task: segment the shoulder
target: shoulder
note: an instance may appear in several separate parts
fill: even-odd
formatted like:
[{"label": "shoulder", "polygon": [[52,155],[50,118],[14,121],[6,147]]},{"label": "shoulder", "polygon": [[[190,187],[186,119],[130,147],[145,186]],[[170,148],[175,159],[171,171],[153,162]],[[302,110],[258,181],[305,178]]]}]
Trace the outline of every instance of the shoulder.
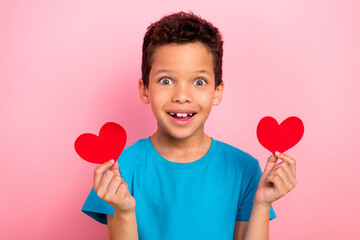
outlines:
[{"label": "shoulder", "polygon": [[131,145],[125,147],[118,160],[119,164],[119,166],[130,168],[135,168],[138,163],[139,156],[144,153],[145,149],[145,143],[146,139],[140,139]]},{"label": "shoulder", "polygon": [[224,156],[225,158],[230,159],[243,166],[245,165],[248,167],[252,168],[256,168],[260,165],[257,159],[247,152],[240,149],[236,147],[221,141],[215,140],[217,144],[217,152]]}]

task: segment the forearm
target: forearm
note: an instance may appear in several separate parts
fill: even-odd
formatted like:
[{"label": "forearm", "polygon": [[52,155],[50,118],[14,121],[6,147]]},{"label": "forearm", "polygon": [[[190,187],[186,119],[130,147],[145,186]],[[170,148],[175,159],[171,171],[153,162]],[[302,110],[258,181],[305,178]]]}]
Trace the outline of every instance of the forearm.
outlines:
[{"label": "forearm", "polygon": [[108,215],[108,223],[109,239],[112,240],[137,240],[139,239],[138,234],[136,217],[135,210],[125,214],[123,213],[119,213],[115,212],[114,216],[112,216]]},{"label": "forearm", "polygon": [[258,204],[254,201],[252,212],[250,218],[248,227],[245,236],[244,240],[268,240],[269,238],[269,222],[270,210],[270,206],[266,206]]}]

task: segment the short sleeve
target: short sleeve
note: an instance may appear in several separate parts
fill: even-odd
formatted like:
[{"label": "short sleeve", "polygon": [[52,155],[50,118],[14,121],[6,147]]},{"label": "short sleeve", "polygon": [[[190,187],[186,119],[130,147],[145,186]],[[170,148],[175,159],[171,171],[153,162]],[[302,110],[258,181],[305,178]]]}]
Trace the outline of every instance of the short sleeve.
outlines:
[{"label": "short sleeve", "polygon": [[91,188],[91,190],[81,210],[83,212],[95,220],[101,223],[106,224],[107,224],[107,214],[112,215],[114,215],[114,208],[109,204],[105,201],[98,197],[97,194],[93,188]]},{"label": "short sleeve", "polygon": [[[244,183],[243,188],[244,186],[245,190],[240,196],[241,198],[239,202],[239,206],[238,211],[236,217],[236,221],[249,221],[253,206],[253,202],[257,188],[259,182],[262,175],[262,171],[260,166],[257,160],[255,159],[250,159],[256,161],[256,163],[252,162],[253,163],[249,164],[253,166],[249,169],[246,169],[244,174],[244,178],[243,179]],[[269,219],[271,220],[277,217],[272,206],[270,206],[270,215]]]}]

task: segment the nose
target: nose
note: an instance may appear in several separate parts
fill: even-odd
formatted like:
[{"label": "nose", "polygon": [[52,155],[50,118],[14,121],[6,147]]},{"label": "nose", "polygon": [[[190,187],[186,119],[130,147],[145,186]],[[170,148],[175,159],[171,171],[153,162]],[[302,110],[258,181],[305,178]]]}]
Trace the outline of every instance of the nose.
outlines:
[{"label": "nose", "polygon": [[191,87],[189,87],[185,84],[176,84],[174,87],[174,89],[172,99],[173,102],[177,102],[182,104],[187,102],[190,103],[192,102],[192,94]]}]

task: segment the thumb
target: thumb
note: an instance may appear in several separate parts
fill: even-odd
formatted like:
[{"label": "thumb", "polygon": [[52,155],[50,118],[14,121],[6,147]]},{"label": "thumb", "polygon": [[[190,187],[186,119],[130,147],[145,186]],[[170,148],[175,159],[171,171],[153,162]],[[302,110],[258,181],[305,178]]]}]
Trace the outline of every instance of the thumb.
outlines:
[{"label": "thumb", "polygon": [[[118,161],[114,161],[116,162],[108,169],[113,172],[117,175],[121,177],[121,173],[120,173]],[[110,160],[113,161],[115,160]]]},{"label": "thumb", "polygon": [[117,161],[115,161],[112,159],[108,162],[112,163],[114,161],[114,163],[110,166],[110,170],[115,170],[119,169],[119,166]]}]

